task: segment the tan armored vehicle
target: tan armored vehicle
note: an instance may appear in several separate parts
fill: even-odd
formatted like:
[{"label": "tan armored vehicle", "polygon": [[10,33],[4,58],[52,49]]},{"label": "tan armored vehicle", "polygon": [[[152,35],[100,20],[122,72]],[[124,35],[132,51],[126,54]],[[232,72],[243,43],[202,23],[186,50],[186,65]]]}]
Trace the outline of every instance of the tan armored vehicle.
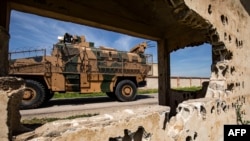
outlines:
[{"label": "tan armored vehicle", "polygon": [[[59,42],[54,45],[52,51],[51,56],[46,56],[46,51],[44,50],[23,51],[10,53],[10,61],[9,75],[23,78],[26,82],[26,87],[22,101],[21,108],[26,109],[39,107],[51,99],[55,92],[63,93],[68,92],[90,93],[97,92],[105,92],[110,97],[123,102],[128,101],[132,101],[136,99],[137,88],[145,86],[146,84],[145,78],[146,78],[151,68],[150,60],[152,59],[152,55],[144,54],[144,52],[147,46],[146,42],[141,43],[132,48],[129,52],[122,51],[118,51],[115,49],[101,46],[98,48],[94,47],[94,43],[86,41],[84,36],[73,36],[67,33],[62,37],[58,37]],[[40,51],[44,51],[44,55],[40,56],[21,58],[15,59],[11,59],[16,54],[20,54],[27,53],[31,54]]]}]

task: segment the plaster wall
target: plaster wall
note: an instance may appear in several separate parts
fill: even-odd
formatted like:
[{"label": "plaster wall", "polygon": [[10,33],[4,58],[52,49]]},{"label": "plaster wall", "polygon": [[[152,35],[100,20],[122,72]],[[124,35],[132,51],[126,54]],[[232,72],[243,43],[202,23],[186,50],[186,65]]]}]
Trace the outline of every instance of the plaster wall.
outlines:
[{"label": "plaster wall", "polygon": [[[183,15],[183,17],[180,21],[187,25],[194,24],[190,14],[193,10],[200,15],[212,25],[209,29],[209,38],[208,42],[212,44],[213,56],[211,68],[212,72],[205,98],[185,101],[177,106],[177,115],[172,119],[177,119],[175,123],[182,122],[177,118],[182,117],[186,117],[185,120],[189,122],[185,123],[185,128],[190,127],[189,133],[197,129],[198,132],[195,131],[195,135],[189,135],[193,140],[197,133],[198,134],[205,133],[210,135],[210,138],[197,138],[197,140],[223,140],[223,133],[222,129],[224,124],[243,124],[238,121],[239,111],[243,116],[245,120],[250,120],[249,105],[249,91],[250,87],[249,78],[249,49],[249,39],[250,30],[249,32],[250,23],[249,12],[242,3],[244,0],[239,1],[231,0],[223,1],[205,0],[201,2],[190,0],[184,0],[185,4],[192,10]],[[202,118],[201,120],[193,115],[188,118],[183,115],[188,115],[198,109]],[[184,134],[181,138],[180,141],[186,136]],[[174,1],[178,3],[182,1]]]},{"label": "plaster wall", "polygon": [[[249,42],[248,38],[250,33],[248,29],[249,29],[249,12],[246,8],[247,6],[243,4],[244,0],[238,1],[231,0],[223,1],[206,0],[201,2],[190,0],[186,0],[182,1],[175,0],[177,1],[171,1],[177,18],[179,22],[191,27],[192,28],[196,28],[198,29],[203,26],[198,20],[198,14],[201,18],[211,25],[207,28],[208,32],[208,38],[207,42],[212,45],[212,53],[211,75],[207,91],[205,97],[206,100],[224,100],[228,98],[240,99],[248,97],[249,91],[250,86],[248,81],[250,80],[248,60],[249,49]],[[249,114],[246,114],[246,119],[249,119]],[[248,108],[243,110],[248,112]],[[249,104],[244,102],[247,106]],[[211,107],[208,104],[207,107]],[[214,117],[215,119],[220,118]]]},{"label": "plaster wall", "polygon": [[206,97],[211,97],[218,96],[212,91],[216,90],[221,92],[230,91],[234,95],[244,95],[249,94],[250,86],[249,79],[250,81],[249,62],[249,40],[250,30],[248,30],[250,26],[250,22],[249,13],[242,4],[242,0],[236,1],[232,0],[226,1],[218,1],[208,0],[202,1],[202,5],[191,0],[185,0],[185,2],[188,6],[210,22],[213,25],[214,33],[210,35],[213,53],[212,74],[208,92]]},{"label": "plaster wall", "polygon": [[[242,105],[242,110],[249,107],[250,98],[248,95],[240,98],[236,97],[226,98],[221,100],[212,98],[196,99],[185,101],[178,106],[178,114],[169,120],[169,107],[156,105],[147,106],[133,109],[126,109],[121,111],[117,111],[113,113],[109,113],[88,118],[82,118],[71,120],[64,120],[51,122],[46,124],[32,132],[28,132],[15,137],[14,141],[18,141],[39,140],[43,141],[47,140],[60,141],[72,140],[77,141],[95,141],[99,140],[108,141],[118,141],[123,139],[127,141],[134,139],[134,141],[172,141],[195,140],[200,141],[204,140],[211,141],[223,141],[223,130],[225,124],[238,124],[236,112],[235,110],[237,105]],[[244,111],[244,113],[249,114],[249,111]]]},{"label": "plaster wall", "polygon": [[0,115],[1,113],[0,120],[0,128],[1,130],[0,135],[0,139],[1,141],[5,141],[12,140],[12,135],[20,134],[21,133],[30,131],[31,130],[23,126],[20,122],[21,116],[19,112],[19,105],[21,101],[21,99],[23,95],[23,91],[25,87],[23,79],[12,77],[0,77]]}]

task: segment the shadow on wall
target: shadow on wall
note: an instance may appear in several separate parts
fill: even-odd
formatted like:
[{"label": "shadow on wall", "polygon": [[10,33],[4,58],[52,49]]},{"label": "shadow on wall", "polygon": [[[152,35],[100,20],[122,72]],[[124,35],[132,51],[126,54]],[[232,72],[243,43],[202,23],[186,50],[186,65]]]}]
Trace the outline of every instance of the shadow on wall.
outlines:
[{"label": "shadow on wall", "polygon": [[240,1],[245,9],[248,13],[249,17],[250,15],[250,1],[248,0],[240,0]]},{"label": "shadow on wall", "polygon": [[121,136],[117,137],[111,137],[110,136],[109,141],[150,141],[151,139],[151,135],[152,135],[151,133],[147,133],[144,128],[145,127],[139,126],[137,130],[138,131],[132,132],[130,130],[126,129],[124,131],[124,135],[122,138]]},{"label": "shadow on wall", "polygon": [[171,100],[170,107],[171,105],[170,117],[176,115],[176,109],[180,103],[181,103],[186,100],[190,99],[194,99],[203,98],[205,97],[206,93],[209,83],[209,81],[204,81],[202,84],[202,89],[194,92],[179,90],[173,90],[172,88],[171,93]]}]

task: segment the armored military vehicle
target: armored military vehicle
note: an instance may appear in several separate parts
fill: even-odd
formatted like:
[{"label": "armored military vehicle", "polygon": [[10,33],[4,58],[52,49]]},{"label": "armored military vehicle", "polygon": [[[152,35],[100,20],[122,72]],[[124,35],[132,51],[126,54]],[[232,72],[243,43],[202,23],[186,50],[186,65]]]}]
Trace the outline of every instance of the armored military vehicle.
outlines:
[{"label": "armored military vehicle", "polygon": [[[26,86],[23,97],[21,108],[26,109],[41,107],[45,103],[49,101],[53,96],[55,92],[61,93],[72,92],[78,92],[82,94],[88,93],[105,92],[109,97],[114,98],[121,102],[132,101],[136,99],[137,88],[147,85],[145,79],[151,69],[151,64],[149,63],[153,55],[145,54],[144,52],[147,47],[147,43],[143,42],[135,46],[129,51],[119,51],[113,48],[101,46],[99,47],[94,47],[94,42],[87,42],[84,36],[73,36],[67,33],[63,37],[58,37],[59,41],[54,45],[50,56],[46,56],[46,50],[33,50],[14,52],[9,53],[10,62],[9,75],[23,78],[26,82]],[[37,52],[40,51],[45,52],[38,56],[26,57],[15,59],[10,59],[16,54]]]}]

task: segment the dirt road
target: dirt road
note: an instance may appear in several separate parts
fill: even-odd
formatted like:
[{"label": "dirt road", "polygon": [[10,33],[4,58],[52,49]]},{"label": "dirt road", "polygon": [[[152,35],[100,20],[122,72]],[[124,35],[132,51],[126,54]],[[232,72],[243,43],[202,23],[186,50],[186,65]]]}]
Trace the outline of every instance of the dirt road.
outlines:
[{"label": "dirt road", "polygon": [[136,101],[128,102],[119,102],[115,100],[113,100],[107,97],[86,98],[66,99],[60,99],[54,100],[52,99],[48,104],[41,108],[35,109],[24,110],[20,110],[21,115],[22,117],[22,121],[23,119],[44,118],[52,118],[54,117],[59,118],[63,118],[76,115],[91,114],[103,114],[116,111],[117,110],[131,109],[142,106],[149,105],[153,105],[158,104],[158,94],[154,94],[146,95],[148,94],[144,94],[142,95],[138,95]]}]

